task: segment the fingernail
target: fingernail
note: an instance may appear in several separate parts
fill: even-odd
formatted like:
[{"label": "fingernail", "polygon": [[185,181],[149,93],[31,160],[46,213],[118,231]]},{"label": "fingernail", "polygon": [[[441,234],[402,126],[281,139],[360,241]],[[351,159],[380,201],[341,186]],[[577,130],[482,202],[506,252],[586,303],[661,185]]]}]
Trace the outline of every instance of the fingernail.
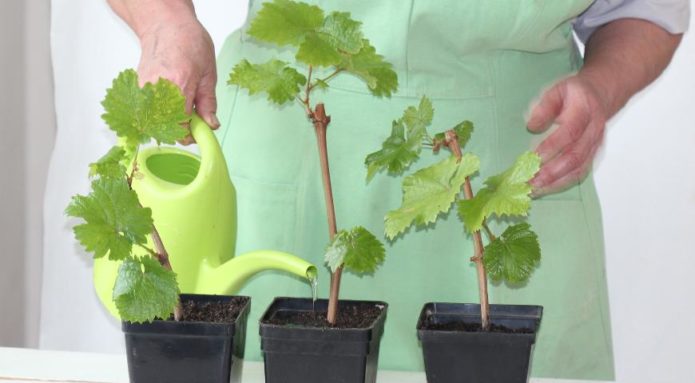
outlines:
[{"label": "fingernail", "polygon": [[220,124],[220,123],[215,113],[211,113],[209,118],[210,120],[211,126],[214,130],[215,129],[219,128]]}]

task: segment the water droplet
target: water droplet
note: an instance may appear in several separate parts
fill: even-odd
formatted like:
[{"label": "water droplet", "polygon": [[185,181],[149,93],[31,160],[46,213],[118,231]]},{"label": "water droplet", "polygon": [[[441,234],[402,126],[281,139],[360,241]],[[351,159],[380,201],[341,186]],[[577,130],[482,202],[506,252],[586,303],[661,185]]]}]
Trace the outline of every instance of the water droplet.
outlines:
[{"label": "water droplet", "polygon": [[312,292],[312,310],[315,311],[315,305],[317,298],[318,292],[317,294],[318,288],[318,276],[314,276],[314,277],[310,279],[310,284]]}]

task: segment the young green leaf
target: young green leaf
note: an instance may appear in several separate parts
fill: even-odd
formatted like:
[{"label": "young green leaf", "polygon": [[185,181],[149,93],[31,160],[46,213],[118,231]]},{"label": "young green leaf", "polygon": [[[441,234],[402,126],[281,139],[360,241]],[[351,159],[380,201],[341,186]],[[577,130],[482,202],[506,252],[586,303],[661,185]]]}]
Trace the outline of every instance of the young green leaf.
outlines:
[{"label": "young green leaf", "polygon": [[126,157],[126,152],[121,146],[115,146],[110,149],[108,153],[95,162],[89,165],[90,169],[89,176],[92,177],[99,176],[103,178],[126,178],[126,167],[122,164]]},{"label": "young green leaf", "polygon": [[148,142],[153,138],[159,143],[175,144],[177,140],[182,139],[188,134],[188,130],[181,126],[188,118],[185,112],[185,98],[178,87],[170,81],[160,78],[155,84],[147,83],[143,88],[139,87],[137,74],[134,70],[130,69],[120,73],[118,77],[113,81],[112,88],[108,89],[106,96],[102,103],[105,110],[102,118],[117,135],[126,139],[128,145],[135,146],[139,144]]},{"label": "young green leaf", "polygon": [[489,178],[485,181],[485,185],[472,200],[460,200],[459,205],[459,215],[467,231],[472,232],[480,230],[485,219],[494,214],[500,217],[505,215],[514,216],[523,216],[527,215],[531,203],[530,195],[532,188],[528,183],[540,169],[541,158],[534,152],[526,152],[519,156],[513,165],[502,173]]},{"label": "young green leaf", "polygon": [[422,225],[435,222],[439,214],[448,211],[459,193],[466,178],[476,172],[479,168],[479,158],[466,152],[459,163],[453,155],[429,167],[420,170],[405,178],[403,184],[404,195],[401,207],[395,210],[388,212],[385,219],[386,235],[389,239],[393,239],[413,224]]},{"label": "young green leaf", "polygon": [[244,59],[234,67],[228,83],[237,85],[248,90],[251,95],[261,92],[267,93],[268,100],[281,105],[289,101],[293,101],[300,91],[300,87],[306,84],[307,78],[282,61],[274,59],[262,64],[252,64]]},{"label": "young green leaf", "polygon": [[178,301],[178,287],[175,273],[162,267],[158,261],[148,255],[140,258],[127,257],[119,268],[113,291],[113,299],[122,319],[131,322],[148,322],[158,318],[165,319],[169,317]]},{"label": "young green leaf", "polygon": [[491,242],[485,247],[483,260],[486,270],[493,280],[497,281],[504,280],[511,283],[521,283],[527,281],[533,271],[538,265],[540,261],[541,251],[537,236],[531,229],[529,223],[520,223],[507,228],[502,235]]},{"label": "young green leaf", "polygon": [[399,175],[408,168],[419,156],[424,139],[427,135],[427,127],[431,124],[434,110],[429,99],[423,96],[418,107],[411,106],[406,109],[401,119],[393,121],[391,134],[382,144],[382,149],[368,155],[365,162],[368,168],[367,182],[371,180],[375,174],[384,169],[388,169],[389,174]]},{"label": "young green leaf", "polygon": [[375,48],[370,44],[368,40],[364,39],[362,48],[357,54],[351,55],[345,55],[342,62],[339,67],[343,70],[360,78],[367,83],[368,88],[372,94],[378,97],[390,97],[392,93],[396,91],[398,87],[398,81],[397,76],[390,63],[384,60],[383,56],[377,54]]},{"label": "young green leaf", "polygon": [[349,13],[345,12],[332,12],[324,21],[322,26],[315,31],[307,32],[303,42],[300,44],[299,49],[296,55],[297,60],[308,65],[319,66],[335,66],[341,63],[343,55],[351,55],[356,54],[363,48],[363,37],[360,29],[361,23],[351,19]]},{"label": "young green leaf", "polygon": [[296,2],[288,0],[276,0],[264,3],[262,7],[253,20],[248,31],[249,35],[261,41],[277,44],[278,46],[289,45],[299,46],[304,40],[307,33],[319,29],[324,23],[324,13],[319,7],[301,2]]},{"label": "young green leaf", "polygon": [[402,118],[407,128],[408,140],[421,145],[422,140],[427,136],[427,129],[431,124],[434,112],[434,110],[431,102],[427,97],[423,96],[417,108],[410,106],[405,110]]},{"label": "young green leaf", "polygon": [[[473,123],[469,121],[463,121],[455,126],[452,130],[456,133],[458,143],[461,148],[464,148],[471,136],[474,129]],[[445,145],[446,136],[446,132],[441,132],[434,135],[433,140],[434,145]]]},{"label": "young green leaf", "polygon": [[86,222],[73,228],[76,238],[85,248],[89,252],[93,253],[95,258],[102,257],[108,253],[110,260],[120,260],[130,255],[133,244],[146,244],[146,235],[151,232],[153,222],[151,216],[151,210],[140,206],[136,193],[129,188],[125,179],[100,178],[92,182],[92,192],[86,196],[75,196],[66,210],[66,214],[73,217],[81,218]]},{"label": "young green leaf", "polygon": [[[381,150],[372,153],[367,156],[365,160],[368,170],[367,179],[368,183],[375,174],[384,169],[388,170],[389,174],[400,174],[419,158],[419,153],[421,145],[421,141],[407,140],[405,136],[405,127],[401,119],[393,122],[391,135],[383,142]],[[420,143],[420,145],[412,145],[415,143]]]},{"label": "young green leaf", "polygon": [[342,265],[348,270],[357,273],[373,273],[383,261],[385,257],[385,251],[383,245],[373,234],[363,227],[356,227],[349,231],[342,230],[337,233],[333,241],[326,250],[325,257],[325,261],[333,273]]}]

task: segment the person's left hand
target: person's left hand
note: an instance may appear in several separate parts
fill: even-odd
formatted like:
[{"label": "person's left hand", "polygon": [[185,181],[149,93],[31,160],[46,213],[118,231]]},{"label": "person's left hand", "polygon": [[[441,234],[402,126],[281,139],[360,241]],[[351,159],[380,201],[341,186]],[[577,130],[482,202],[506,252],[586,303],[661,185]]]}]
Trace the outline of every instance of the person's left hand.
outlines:
[{"label": "person's left hand", "polygon": [[540,134],[556,123],[557,127],[535,150],[543,160],[539,173],[530,182],[534,189],[533,195],[538,196],[561,191],[580,182],[587,174],[603,138],[607,115],[605,104],[596,88],[587,80],[578,75],[574,75],[559,82],[543,93],[539,101],[532,109],[527,124],[529,131]]}]

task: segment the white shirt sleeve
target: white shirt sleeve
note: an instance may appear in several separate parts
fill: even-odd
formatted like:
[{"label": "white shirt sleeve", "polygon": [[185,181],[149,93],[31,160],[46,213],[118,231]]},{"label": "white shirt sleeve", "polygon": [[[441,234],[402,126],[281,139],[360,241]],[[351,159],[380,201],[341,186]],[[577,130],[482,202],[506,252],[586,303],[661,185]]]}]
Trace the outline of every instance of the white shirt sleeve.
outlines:
[{"label": "white shirt sleeve", "polygon": [[586,42],[592,33],[599,27],[612,21],[623,18],[634,18],[646,20],[655,23],[669,32],[675,34],[685,32],[688,28],[690,16],[690,0],[596,0],[590,7],[575,20],[574,28],[581,41]]}]

